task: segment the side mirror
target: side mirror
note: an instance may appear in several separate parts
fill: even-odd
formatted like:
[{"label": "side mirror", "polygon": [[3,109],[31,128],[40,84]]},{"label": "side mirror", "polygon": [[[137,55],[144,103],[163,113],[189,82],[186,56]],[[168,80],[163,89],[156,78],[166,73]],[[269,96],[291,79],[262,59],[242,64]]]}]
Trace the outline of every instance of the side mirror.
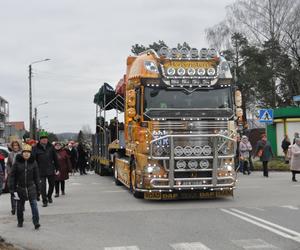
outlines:
[{"label": "side mirror", "polygon": [[242,105],[242,96],[241,91],[237,90],[235,92],[235,103],[237,107],[241,107]]},{"label": "side mirror", "polygon": [[236,111],[236,116],[238,117],[242,117],[243,116],[243,112],[242,108],[237,108]]},{"label": "side mirror", "polygon": [[127,110],[128,114],[129,119],[130,118],[134,118],[136,116],[136,112],[135,108],[130,108]]},{"label": "side mirror", "polygon": [[134,90],[129,90],[128,93],[128,106],[131,107],[135,107],[136,103],[136,94]]}]

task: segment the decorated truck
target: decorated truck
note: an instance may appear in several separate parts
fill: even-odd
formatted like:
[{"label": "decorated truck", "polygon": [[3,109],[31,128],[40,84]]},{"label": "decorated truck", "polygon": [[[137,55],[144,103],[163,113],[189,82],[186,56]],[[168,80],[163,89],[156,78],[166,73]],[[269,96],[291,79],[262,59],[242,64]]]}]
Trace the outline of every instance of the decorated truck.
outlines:
[{"label": "decorated truck", "polygon": [[[159,52],[148,50],[136,56],[128,56],[126,73],[117,85],[116,91],[106,82],[95,96],[97,122],[96,133],[94,137],[94,154],[93,158],[96,172],[103,175],[111,171],[117,185],[124,185],[130,189],[135,197],[149,199],[185,199],[212,198],[222,196],[232,196],[236,182],[235,166],[237,123],[242,116],[241,108],[241,94],[234,86],[228,62],[214,49],[182,49],[162,47]],[[107,110],[116,110],[116,117],[107,123]],[[124,122],[118,121],[121,115]]]}]

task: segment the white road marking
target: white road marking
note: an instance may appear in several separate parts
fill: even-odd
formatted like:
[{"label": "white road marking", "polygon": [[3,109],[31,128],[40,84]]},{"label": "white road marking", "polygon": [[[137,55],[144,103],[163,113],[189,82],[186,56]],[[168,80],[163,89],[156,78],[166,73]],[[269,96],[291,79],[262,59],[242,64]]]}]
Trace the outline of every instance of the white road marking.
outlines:
[{"label": "white road marking", "polygon": [[241,211],[237,209],[231,209],[231,211],[226,209],[221,209],[221,211],[232,215],[246,221],[255,225],[259,227],[263,228],[283,237],[286,238],[293,240],[297,242],[300,242],[300,233],[297,232],[268,221],[262,219],[257,217]]},{"label": "white road marking", "polygon": [[261,211],[265,211],[266,210],[261,208],[255,207],[247,207],[245,208],[253,209]]},{"label": "white road marking", "polygon": [[105,247],[104,250],[138,250],[140,249],[136,246],[121,246],[117,247]]},{"label": "white road marking", "polygon": [[299,208],[291,205],[285,205],[280,207],[285,208],[287,208],[293,210],[299,210]]},{"label": "white road marking", "polygon": [[83,184],[79,183],[73,182],[75,183],[70,183],[70,185],[75,185],[79,186]]},{"label": "white road marking", "polygon": [[194,242],[190,243],[178,243],[169,245],[174,249],[177,250],[210,250],[210,248],[209,248],[200,242]]},{"label": "white road marking", "polygon": [[247,239],[245,240],[232,240],[232,242],[236,245],[245,249],[278,249],[278,248],[266,242],[261,239]]},{"label": "white road marking", "polygon": [[127,190],[104,190],[106,191],[102,191],[100,192],[108,193],[112,193],[123,192],[127,192]]}]

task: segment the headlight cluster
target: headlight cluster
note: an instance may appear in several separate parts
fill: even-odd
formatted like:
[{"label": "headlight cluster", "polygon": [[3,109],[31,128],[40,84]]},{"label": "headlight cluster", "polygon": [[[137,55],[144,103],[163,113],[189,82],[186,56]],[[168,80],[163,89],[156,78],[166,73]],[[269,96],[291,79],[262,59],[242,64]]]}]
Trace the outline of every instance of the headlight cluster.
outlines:
[{"label": "headlight cluster", "polygon": [[225,162],[224,166],[223,164],[223,169],[227,171],[233,171],[234,167],[233,169],[233,165],[230,161],[230,163]]},{"label": "headlight cluster", "polygon": [[154,165],[148,164],[148,165],[144,167],[144,172],[148,174],[156,174],[160,172],[161,170],[161,168],[155,164]]},{"label": "headlight cluster", "polygon": [[159,73],[158,68],[155,62],[153,61],[146,61],[145,60],[144,65],[146,69],[146,70],[151,71],[149,72]]},{"label": "headlight cluster", "polygon": [[206,145],[202,146],[193,146],[195,147],[187,146],[183,147],[181,146],[176,146],[174,150],[174,152],[175,156],[179,157],[184,155],[185,156],[192,156],[190,155],[198,156],[203,155],[207,156],[211,155],[212,151],[212,149],[209,145]]},{"label": "headlight cluster", "polygon": [[218,56],[218,52],[213,48],[208,49],[206,48],[202,48],[200,51],[196,48],[192,48],[189,50],[188,48],[184,47],[182,47],[179,51],[177,48],[173,48],[171,49],[167,47],[162,47],[159,52],[159,55],[164,57],[171,58],[213,58]]},{"label": "headlight cluster", "polygon": [[186,69],[182,67],[180,67],[176,69],[174,67],[170,67],[166,69],[166,72],[167,76],[191,76],[189,77],[195,76],[199,77],[204,76],[215,76],[216,74],[216,69],[211,67],[211,68],[204,69],[206,68],[193,68],[191,67]]},{"label": "headlight cluster", "polygon": [[188,161],[180,160],[176,162],[176,168],[181,170],[186,169],[205,169],[209,168],[210,165],[208,160],[204,159],[199,161],[195,160],[190,160]]}]

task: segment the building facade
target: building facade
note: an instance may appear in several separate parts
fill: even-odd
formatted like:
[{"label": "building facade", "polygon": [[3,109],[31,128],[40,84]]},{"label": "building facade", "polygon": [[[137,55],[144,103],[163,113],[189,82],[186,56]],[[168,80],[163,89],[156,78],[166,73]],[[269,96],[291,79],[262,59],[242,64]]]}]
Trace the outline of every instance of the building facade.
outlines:
[{"label": "building facade", "polygon": [[294,133],[296,132],[300,133],[300,108],[298,107],[287,107],[285,108],[280,108],[274,109],[274,123],[270,125],[267,126],[267,133],[268,139],[271,143],[274,154],[278,156],[284,156],[283,151],[281,147],[282,140],[283,140],[285,135],[288,135],[292,143],[294,137]]},{"label": "building facade", "polygon": [[6,122],[8,121],[9,111],[9,104],[5,99],[0,96],[0,143],[4,143],[5,141],[5,130]]}]

